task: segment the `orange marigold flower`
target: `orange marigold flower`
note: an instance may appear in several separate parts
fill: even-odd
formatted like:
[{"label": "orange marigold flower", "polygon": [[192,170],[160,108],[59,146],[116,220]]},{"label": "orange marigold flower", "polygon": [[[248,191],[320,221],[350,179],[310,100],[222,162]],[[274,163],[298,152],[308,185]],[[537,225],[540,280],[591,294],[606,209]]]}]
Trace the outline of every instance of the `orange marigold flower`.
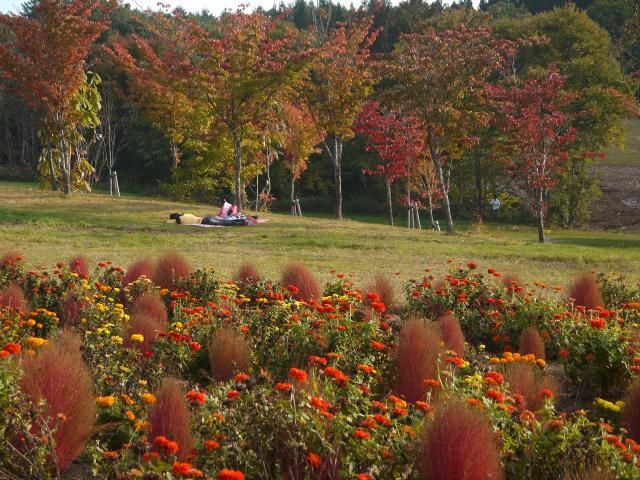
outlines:
[{"label": "orange marigold flower", "polygon": [[426,402],[424,401],[416,401],[415,404],[416,408],[421,411],[428,412],[432,411],[432,407]]},{"label": "orange marigold flower", "polygon": [[313,468],[317,468],[321,466],[322,462],[321,457],[317,454],[313,452],[308,452],[306,457],[308,462]]},{"label": "orange marigold flower", "polygon": [[218,472],[217,476],[217,480],[244,480],[244,475],[241,471],[228,469],[226,468]]},{"label": "orange marigold flower", "polygon": [[383,351],[386,347],[383,343],[377,341],[373,341],[373,339],[370,343],[371,347],[372,347],[377,350]]},{"label": "orange marigold flower", "polygon": [[220,446],[219,442],[218,442],[214,440],[207,440],[204,442],[204,446],[207,452],[209,452],[213,450],[218,449]]},{"label": "orange marigold flower", "polygon": [[206,401],[206,396],[204,393],[192,390],[185,395],[190,402],[200,404],[204,404]]},{"label": "orange marigold flower", "polygon": [[484,375],[483,379],[486,384],[494,386],[500,385],[504,382],[504,378],[503,375],[498,372],[494,371],[489,371]]},{"label": "orange marigold flower", "polygon": [[359,364],[356,368],[366,374],[369,374],[373,372],[374,371],[374,367],[369,365],[363,364]]},{"label": "orange marigold flower", "polygon": [[448,363],[450,363],[457,366],[457,367],[461,367],[463,366],[465,362],[463,358],[457,357],[449,357],[444,360]]},{"label": "orange marigold flower", "polygon": [[313,396],[311,400],[311,405],[319,409],[320,410],[326,410],[331,407],[330,406],[329,402],[328,402],[324,400],[319,397]]},{"label": "orange marigold flower", "polygon": [[327,359],[323,357],[312,355],[308,358],[312,364],[323,365],[323,366],[327,364]]},{"label": "orange marigold flower", "polygon": [[439,387],[441,386],[441,382],[439,380],[435,379],[430,379],[430,378],[424,380],[424,384],[431,387]]},{"label": "orange marigold flower", "polygon": [[381,425],[387,426],[391,425],[391,420],[387,417],[386,416],[379,413],[375,414],[373,418],[374,418],[375,422]]},{"label": "orange marigold flower", "polygon": [[288,373],[289,377],[293,378],[301,382],[306,382],[307,377],[307,373],[305,371],[295,368],[290,368],[289,372]]},{"label": "orange marigold flower", "polygon": [[357,429],[353,432],[353,436],[356,438],[363,439],[368,439],[371,437],[370,433],[367,432],[361,429]]},{"label": "orange marigold flower", "polygon": [[283,392],[287,392],[291,390],[292,388],[292,384],[288,383],[276,383],[275,387],[276,389],[277,390]]},{"label": "orange marigold flower", "polygon": [[488,389],[486,394],[487,398],[493,399],[497,402],[503,402],[505,398],[505,394],[504,393],[494,389],[490,388],[491,389]]}]

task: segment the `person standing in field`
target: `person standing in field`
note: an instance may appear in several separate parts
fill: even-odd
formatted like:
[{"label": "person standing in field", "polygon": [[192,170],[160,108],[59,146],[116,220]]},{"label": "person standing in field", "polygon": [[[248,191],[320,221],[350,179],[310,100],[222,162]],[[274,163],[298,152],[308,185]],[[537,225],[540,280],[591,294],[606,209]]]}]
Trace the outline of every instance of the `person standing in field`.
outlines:
[{"label": "person standing in field", "polygon": [[498,216],[501,203],[498,197],[494,193],[494,195],[491,201],[489,202],[491,207],[491,215],[492,219],[497,219]]}]

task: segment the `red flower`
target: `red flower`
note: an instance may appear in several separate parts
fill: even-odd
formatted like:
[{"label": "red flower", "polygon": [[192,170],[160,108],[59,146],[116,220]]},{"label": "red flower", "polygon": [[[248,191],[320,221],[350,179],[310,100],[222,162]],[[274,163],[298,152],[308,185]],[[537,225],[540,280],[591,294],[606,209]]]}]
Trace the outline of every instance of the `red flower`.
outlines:
[{"label": "red flower", "polygon": [[240,396],[240,392],[236,390],[232,390],[227,393],[227,398],[230,399],[238,399]]},{"label": "red flower", "polygon": [[469,262],[467,265],[468,268],[472,270],[477,268],[477,264],[474,262]]},{"label": "red flower", "polygon": [[207,452],[217,449],[221,446],[220,445],[217,441],[213,440],[206,440],[204,443],[205,448]]},{"label": "red flower", "polygon": [[306,382],[307,377],[307,373],[305,371],[295,368],[290,368],[289,372],[288,373],[289,377],[293,378],[301,382]]},{"label": "red flower", "polygon": [[175,454],[179,451],[179,446],[177,442],[168,440],[165,436],[156,436],[153,441],[154,445],[155,445],[169,454]]},{"label": "red flower", "polygon": [[366,374],[369,374],[373,372],[374,371],[374,367],[369,365],[363,364],[359,364],[356,368]]},{"label": "red flower", "polygon": [[202,404],[206,403],[206,396],[204,393],[192,390],[188,392],[186,396],[189,401],[193,403]]},{"label": "red flower", "polygon": [[244,475],[241,471],[226,469],[226,468],[218,472],[217,476],[217,480],[244,480]]},{"label": "red flower", "polygon": [[235,375],[234,380],[237,382],[243,382],[249,379],[249,375],[245,373],[239,373]]},{"label": "red flower", "polygon": [[0,350],[0,359],[4,359],[9,357],[10,355],[10,353],[8,351],[4,350]]},{"label": "red flower", "polygon": [[4,345],[3,350],[8,352],[10,354],[15,354],[20,353],[21,349],[20,345],[16,343],[8,343]]},{"label": "red flower", "polygon": [[561,349],[558,354],[561,358],[566,358],[568,357],[570,352],[569,351],[568,349]]},{"label": "red flower", "polygon": [[375,414],[373,418],[376,422],[377,423],[381,425],[387,426],[391,425],[391,420],[387,417],[379,413]]},{"label": "red flower", "polygon": [[457,357],[447,357],[445,361],[452,364],[458,366],[456,367],[461,367],[463,366],[465,362],[463,358]]},{"label": "red flower", "polygon": [[380,342],[371,340],[373,341],[370,342],[371,347],[375,348],[374,349],[382,351],[383,350],[386,348],[384,344]]},{"label": "red flower", "polygon": [[309,355],[309,360],[312,364],[323,365],[323,366],[327,364],[327,360],[326,358],[313,355],[311,355],[310,357]]},{"label": "red flower", "polygon": [[364,473],[360,473],[356,474],[356,480],[374,480],[374,476],[373,478],[371,475]]},{"label": "red flower", "polygon": [[298,294],[299,292],[299,288],[296,286],[291,284],[287,286],[287,289],[294,295]]},{"label": "red flower", "polygon": [[197,352],[201,350],[201,345],[197,342],[191,342],[189,345],[190,350],[193,352]]},{"label": "red flower", "polygon": [[203,473],[201,471],[194,468],[188,463],[184,462],[174,462],[172,469],[172,473],[175,475],[188,477],[192,478],[199,477],[203,477]]},{"label": "red flower", "polygon": [[277,383],[275,386],[276,390],[284,392],[290,391],[292,388],[292,384],[288,383]]},{"label": "red flower", "polygon": [[504,382],[504,378],[503,375],[498,372],[494,371],[489,371],[484,375],[483,379],[486,384],[494,386],[500,385]]},{"label": "red flower", "polygon": [[543,388],[540,393],[541,393],[541,396],[546,399],[548,398],[552,398],[553,396],[553,392],[550,390],[546,388]]},{"label": "red flower", "polygon": [[353,436],[360,439],[368,439],[372,436],[367,432],[365,431],[360,429],[356,429],[353,433]]},{"label": "red flower", "polygon": [[321,466],[322,463],[321,458],[319,455],[313,452],[308,452],[306,457],[308,461],[313,468],[317,468]]},{"label": "red flower", "polygon": [[604,328],[605,324],[605,322],[602,318],[591,319],[591,325],[593,328],[600,329]]},{"label": "red flower", "polygon": [[497,402],[503,402],[505,398],[505,394],[497,390],[491,388],[487,390],[487,395],[486,393],[487,398],[493,399]]}]

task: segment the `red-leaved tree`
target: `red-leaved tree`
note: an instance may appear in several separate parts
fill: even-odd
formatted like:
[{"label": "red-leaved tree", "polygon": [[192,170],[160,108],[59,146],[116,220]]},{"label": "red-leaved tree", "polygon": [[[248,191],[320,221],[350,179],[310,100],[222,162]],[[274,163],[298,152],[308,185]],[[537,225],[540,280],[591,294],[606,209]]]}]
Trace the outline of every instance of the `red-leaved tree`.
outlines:
[{"label": "red-leaved tree", "polygon": [[[397,179],[410,177],[423,148],[423,134],[416,118],[402,115],[399,111],[385,109],[377,102],[369,102],[363,109],[358,117],[354,127],[356,131],[365,137],[368,143],[366,150],[377,154],[381,161],[372,169],[364,170],[365,174],[381,176],[384,180],[386,188],[388,215],[389,224],[393,226],[393,211],[391,186]],[[407,186],[410,190],[410,181]]]},{"label": "red-leaved tree", "polygon": [[572,115],[563,110],[571,102],[571,96],[563,91],[565,78],[554,70],[550,70],[543,78],[529,80],[520,85],[509,88],[498,86],[487,86],[488,95],[495,103],[500,127],[507,134],[506,149],[511,159],[511,169],[515,180],[520,185],[537,217],[539,242],[544,243],[544,221],[547,209],[547,191],[558,182],[558,173],[569,158],[568,148],[576,140],[577,132],[571,125]]}]

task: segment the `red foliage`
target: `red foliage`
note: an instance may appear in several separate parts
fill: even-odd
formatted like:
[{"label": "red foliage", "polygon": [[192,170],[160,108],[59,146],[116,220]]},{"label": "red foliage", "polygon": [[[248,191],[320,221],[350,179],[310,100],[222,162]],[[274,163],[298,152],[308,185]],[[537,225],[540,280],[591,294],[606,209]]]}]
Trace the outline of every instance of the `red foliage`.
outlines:
[{"label": "red foliage", "polygon": [[395,299],[395,294],[394,289],[392,284],[387,277],[382,274],[377,274],[372,285],[368,289],[369,292],[377,293],[380,297],[380,301],[384,304],[387,310],[392,310]]},{"label": "red foliage", "polygon": [[629,436],[637,442],[640,442],[640,382],[636,381],[627,388],[625,402],[623,417],[623,421],[625,428],[627,428],[629,432]]},{"label": "red foliage", "polygon": [[72,272],[77,274],[82,277],[88,277],[89,273],[89,264],[87,258],[81,255],[79,255],[72,258],[69,263],[69,267]]},{"label": "red foliage", "polygon": [[570,286],[569,285],[568,294],[569,298],[574,299],[574,306],[583,306],[587,309],[591,309],[599,306],[603,306],[603,300],[598,283],[594,276],[588,273],[584,273],[574,280]]},{"label": "red foliage", "polygon": [[527,327],[521,334],[519,340],[519,351],[522,355],[533,354],[536,358],[545,359],[545,344],[543,338],[535,327]]},{"label": "red foliage", "polygon": [[145,315],[150,317],[157,322],[158,325],[162,325],[166,330],[167,319],[168,319],[166,306],[158,294],[154,291],[150,291],[145,293],[136,299],[133,304],[133,313],[139,315]]},{"label": "red foliage", "polygon": [[13,284],[5,287],[0,291],[0,305],[4,305],[12,309],[21,311],[26,313],[29,309],[29,305],[25,297],[23,290],[18,286]]},{"label": "red foliage", "polygon": [[177,280],[188,277],[191,271],[190,265],[182,255],[176,252],[169,252],[159,259],[153,279],[156,284],[162,287],[171,289],[175,288]]},{"label": "red foliage", "polygon": [[554,398],[559,389],[557,382],[552,377],[535,374],[534,367],[529,364],[519,362],[510,364],[505,370],[504,377],[505,382],[509,384],[509,389],[511,393],[521,395],[523,403],[521,407],[533,411],[540,409],[544,404],[544,397],[541,390],[546,389],[553,392]]},{"label": "red foliage", "polygon": [[414,402],[418,400],[423,400],[428,388],[424,383],[424,379],[435,378],[437,371],[438,359],[441,349],[440,345],[441,339],[437,328],[433,323],[428,323],[421,319],[411,319],[406,321],[399,333],[398,345],[396,354],[397,372],[397,380],[395,390],[398,394],[404,396],[407,401]]},{"label": "red foliage", "polygon": [[[143,353],[150,351],[152,342],[156,340],[159,334],[167,332],[166,320],[162,322],[162,319],[144,314],[135,314],[131,317],[129,329],[127,330],[126,337],[124,340],[124,345],[130,348],[133,347],[138,348]],[[134,334],[140,334],[144,337],[142,342],[132,341],[130,336]]]},{"label": "red foliage", "polygon": [[418,466],[422,480],[499,480],[503,478],[500,460],[500,449],[490,421],[481,411],[458,401],[451,401],[437,406],[433,421],[428,424],[425,430],[424,439],[420,450]]},{"label": "red foliage", "polygon": [[[155,394],[156,400],[149,414],[150,430],[149,439],[152,444],[156,437],[163,437],[178,444],[177,456],[179,460],[184,460],[190,455],[195,443],[191,434],[190,428],[191,414],[182,382],[174,378],[165,378]],[[154,444],[154,448],[159,447]]]},{"label": "red foliage", "polygon": [[283,286],[293,285],[298,288],[298,292],[294,294],[294,297],[299,300],[304,300],[306,301],[319,298],[321,292],[320,287],[313,273],[304,265],[301,263],[295,262],[288,265],[283,272],[281,281]]},{"label": "red foliage", "polygon": [[464,355],[465,341],[464,334],[462,330],[458,319],[453,315],[449,314],[444,316],[439,319],[439,324],[443,341],[447,349],[455,351],[457,355],[462,356]]},{"label": "red foliage", "polygon": [[78,323],[84,314],[84,310],[90,306],[90,301],[79,298],[75,293],[69,293],[63,297],[60,307],[62,320],[68,324],[73,324]]},{"label": "red foliage", "polygon": [[66,329],[60,337],[42,348],[38,355],[25,357],[23,363],[23,374],[19,385],[34,404],[45,398],[47,406],[47,423],[50,429],[56,428],[54,435],[56,455],[59,469],[63,472],[81,452],[94,430],[95,426],[96,409],[93,391],[93,381],[82,359],[80,351],[81,341]]},{"label": "red foliage", "polygon": [[235,276],[235,279],[237,282],[248,283],[252,284],[258,282],[260,278],[257,270],[254,265],[244,262],[239,268]]},{"label": "red foliage", "polygon": [[145,258],[137,261],[130,266],[127,270],[123,282],[123,286],[126,286],[130,283],[136,280],[143,275],[149,279],[153,279],[156,270],[156,266],[154,262],[150,260]]},{"label": "red foliage", "polygon": [[209,342],[209,355],[211,374],[214,379],[220,381],[226,381],[232,378],[235,372],[248,370],[250,356],[250,347],[248,342],[243,338],[234,332],[233,328],[226,327],[215,330]]}]

